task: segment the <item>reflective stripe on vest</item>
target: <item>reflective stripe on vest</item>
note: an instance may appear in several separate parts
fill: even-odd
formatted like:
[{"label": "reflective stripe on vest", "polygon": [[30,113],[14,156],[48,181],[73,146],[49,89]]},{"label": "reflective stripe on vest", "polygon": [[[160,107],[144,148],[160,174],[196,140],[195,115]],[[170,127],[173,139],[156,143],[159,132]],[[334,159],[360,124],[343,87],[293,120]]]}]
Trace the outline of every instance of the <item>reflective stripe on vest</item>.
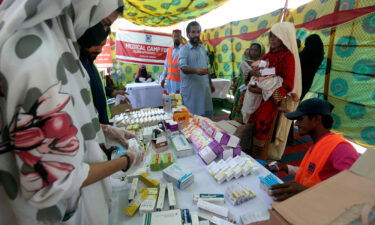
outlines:
[{"label": "reflective stripe on vest", "polygon": [[172,46],[168,48],[168,60],[167,71],[167,75],[166,79],[173,81],[181,81],[180,76],[180,71],[178,68],[178,56],[177,54],[173,60],[173,46]]},{"label": "reflective stripe on vest", "polygon": [[328,134],[317,142],[316,144],[310,147],[302,161],[295,177],[296,182],[303,185],[307,187],[311,187],[318,183],[322,181],[319,175],[325,165],[329,159],[336,146],[341,143],[346,142],[342,135],[338,134]]}]

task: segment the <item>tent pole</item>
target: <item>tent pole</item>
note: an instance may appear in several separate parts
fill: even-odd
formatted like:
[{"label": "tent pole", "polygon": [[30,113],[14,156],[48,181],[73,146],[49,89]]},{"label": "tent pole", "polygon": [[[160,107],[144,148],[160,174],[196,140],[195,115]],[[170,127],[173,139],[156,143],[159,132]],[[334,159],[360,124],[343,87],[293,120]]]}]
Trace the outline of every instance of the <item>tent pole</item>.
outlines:
[{"label": "tent pole", "polygon": [[285,0],[285,2],[284,7],[280,16],[279,22],[280,20],[280,22],[284,22],[286,18],[288,10],[288,0]]},{"label": "tent pole", "polygon": [[[327,61],[325,74],[324,91],[324,99],[326,100],[328,99],[328,95],[330,80],[330,75],[332,63],[332,59],[333,53],[334,43],[336,32],[336,26],[335,26],[331,28],[330,34],[329,47],[328,45]],[[336,0],[334,12],[338,12],[340,4],[340,0]]]}]

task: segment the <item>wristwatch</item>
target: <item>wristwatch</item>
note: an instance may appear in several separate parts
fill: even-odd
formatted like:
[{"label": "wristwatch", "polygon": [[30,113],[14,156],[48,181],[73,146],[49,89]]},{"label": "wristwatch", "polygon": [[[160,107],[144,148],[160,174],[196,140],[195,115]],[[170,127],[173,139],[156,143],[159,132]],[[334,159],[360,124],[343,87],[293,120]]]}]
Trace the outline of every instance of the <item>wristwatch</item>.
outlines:
[{"label": "wristwatch", "polygon": [[124,153],[126,154],[124,154],[120,157],[126,157],[127,159],[127,164],[126,168],[122,169],[123,172],[125,172],[129,169],[131,165],[131,161],[129,156],[127,155],[129,154]]}]

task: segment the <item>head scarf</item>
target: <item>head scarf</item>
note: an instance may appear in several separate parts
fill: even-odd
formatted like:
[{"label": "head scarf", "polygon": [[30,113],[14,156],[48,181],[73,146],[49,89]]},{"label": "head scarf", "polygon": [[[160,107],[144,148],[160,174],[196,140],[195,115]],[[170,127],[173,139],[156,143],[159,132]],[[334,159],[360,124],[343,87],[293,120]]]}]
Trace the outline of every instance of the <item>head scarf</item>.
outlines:
[{"label": "head scarf", "polygon": [[[142,77],[147,78],[148,77],[147,70],[145,65],[141,65],[138,70],[138,72],[135,78],[136,79]],[[146,72],[146,76],[142,75],[142,72],[143,68]]]},{"label": "head scarf", "polygon": [[86,7],[87,13],[76,13],[74,9],[78,7],[82,10],[85,1],[61,0],[41,0],[37,1],[23,0],[4,0],[0,5],[0,46],[12,35],[18,30],[33,27],[38,24],[63,14],[69,13],[73,19],[72,23],[76,40],[90,27],[92,27],[120,6],[118,1],[114,1],[90,0],[90,5],[96,4],[95,10],[90,7]]},{"label": "head scarf", "polygon": [[293,24],[289,22],[284,22],[280,23],[277,23],[272,26],[270,31],[279,38],[292,54],[293,54],[295,62],[295,70],[294,85],[293,90],[289,93],[295,93],[299,99],[300,95],[301,96],[302,89],[301,76],[301,70],[299,54],[297,45],[296,40],[296,34],[295,36],[296,31],[295,28]]},{"label": "head scarf", "polygon": [[255,42],[252,42],[249,48],[251,48],[252,45],[258,45],[258,46],[260,49],[260,53],[259,58],[255,59],[251,59],[249,60],[256,61],[258,60],[264,55],[265,49],[262,43],[257,41],[253,41]]},{"label": "head scarf", "polygon": [[80,46],[80,47],[88,49],[89,48],[93,46],[99,46],[108,36],[110,32],[110,30],[105,30],[103,25],[99,22],[94,26],[90,28],[78,39],[78,43]]}]

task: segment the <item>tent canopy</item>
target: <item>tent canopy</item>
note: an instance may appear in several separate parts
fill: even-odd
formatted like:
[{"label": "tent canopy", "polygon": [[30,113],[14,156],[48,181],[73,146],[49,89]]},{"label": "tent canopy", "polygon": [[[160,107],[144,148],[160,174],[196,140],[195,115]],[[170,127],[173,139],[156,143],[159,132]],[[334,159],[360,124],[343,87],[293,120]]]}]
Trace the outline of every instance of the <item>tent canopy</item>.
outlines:
[{"label": "tent canopy", "polygon": [[177,23],[188,20],[194,19],[201,16],[222,5],[229,0],[160,0],[156,1],[132,0],[124,0],[125,10],[122,16],[129,21],[135,24],[147,26],[157,27],[170,26]]}]

